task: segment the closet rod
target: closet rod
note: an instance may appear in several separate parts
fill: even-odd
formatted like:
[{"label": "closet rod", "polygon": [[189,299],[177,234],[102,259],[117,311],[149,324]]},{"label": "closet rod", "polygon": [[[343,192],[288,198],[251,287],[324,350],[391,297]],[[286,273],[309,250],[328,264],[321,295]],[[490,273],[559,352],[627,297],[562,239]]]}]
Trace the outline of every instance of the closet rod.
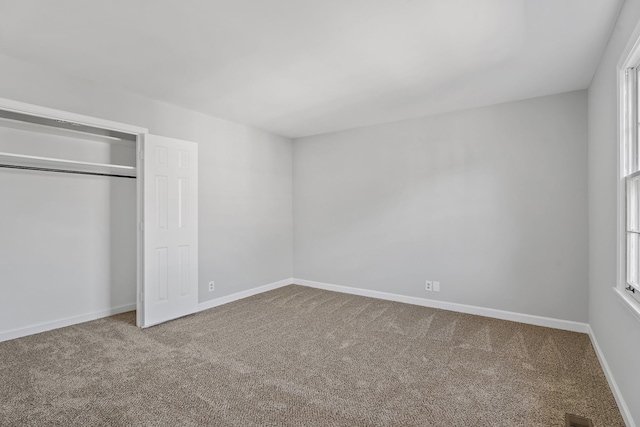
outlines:
[{"label": "closet rod", "polygon": [[136,176],[116,174],[102,173],[98,172],[76,171],[72,170],[51,168],[38,167],[24,166],[5,164],[0,164],[0,168],[5,168],[18,169],[38,171],[43,171],[60,173],[79,174],[86,175],[103,176],[123,178],[131,178],[135,180]]}]

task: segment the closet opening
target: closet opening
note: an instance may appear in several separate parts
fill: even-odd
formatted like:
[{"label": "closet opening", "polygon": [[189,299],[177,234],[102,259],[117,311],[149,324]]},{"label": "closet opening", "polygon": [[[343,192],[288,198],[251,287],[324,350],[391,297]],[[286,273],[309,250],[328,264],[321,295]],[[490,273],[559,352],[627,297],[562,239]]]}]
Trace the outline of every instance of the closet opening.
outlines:
[{"label": "closet opening", "polygon": [[0,278],[4,295],[0,300],[0,333],[23,335],[20,331],[36,332],[50,329],[136,309],[140,269],[139,202],[138,155],[140,139],[147,130],[116,123],[0,99],[0,232],[3,254],[0,258]]}]

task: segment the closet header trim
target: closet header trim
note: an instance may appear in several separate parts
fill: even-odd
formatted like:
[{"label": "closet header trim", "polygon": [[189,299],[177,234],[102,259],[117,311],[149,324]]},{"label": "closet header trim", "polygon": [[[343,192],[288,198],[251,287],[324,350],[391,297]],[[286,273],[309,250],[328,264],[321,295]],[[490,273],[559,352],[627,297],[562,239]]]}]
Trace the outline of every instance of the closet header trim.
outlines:
[{"label": "closet header trim", "polygon": [[30,123],[75,131],[98,135],[110,138],[136,142],[137,135],[82,124],[70,121],[30,115],[12,111],[0,110],[0,118]]}]

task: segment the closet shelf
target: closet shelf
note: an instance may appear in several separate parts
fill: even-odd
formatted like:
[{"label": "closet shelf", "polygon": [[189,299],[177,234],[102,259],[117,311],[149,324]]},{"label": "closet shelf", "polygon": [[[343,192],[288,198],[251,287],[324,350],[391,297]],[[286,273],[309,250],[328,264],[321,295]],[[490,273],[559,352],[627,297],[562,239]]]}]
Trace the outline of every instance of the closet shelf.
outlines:
[{"label": "closet shelf", "polygon": [[17,162],[21,165],[48,167],[72,167],[77,168],[82,167],[90,169],[92,171],[98,171],[108,173],[116,173],[120,175],[124,175],[136,177],[136,168],[132,166],[113,164],[89,162],[38,156],[27,155],[3,152],[0,152],[0,163],[12,162],[13,163]]}]

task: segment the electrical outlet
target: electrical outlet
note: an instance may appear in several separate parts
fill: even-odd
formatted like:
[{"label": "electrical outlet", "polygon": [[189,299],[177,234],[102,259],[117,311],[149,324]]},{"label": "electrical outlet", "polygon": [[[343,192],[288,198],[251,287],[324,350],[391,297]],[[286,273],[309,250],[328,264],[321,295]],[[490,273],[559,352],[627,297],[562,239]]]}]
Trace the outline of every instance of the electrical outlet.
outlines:
[{"label": "electrical outlet", "polygon": [[210,281],[208,284],[209,288],[209,292],[215,291],[214,290],[214,281]]},{"label": "electrical outlet", "polygon": [[440,282],[438,281],[433,281],[433,291],[435,292],[439,292],[440,290]]},{"label": "electrical outlet", "polygon": [[432,291],[433,289],[433,282],[428,280],[425,283],[425,291]]}]

